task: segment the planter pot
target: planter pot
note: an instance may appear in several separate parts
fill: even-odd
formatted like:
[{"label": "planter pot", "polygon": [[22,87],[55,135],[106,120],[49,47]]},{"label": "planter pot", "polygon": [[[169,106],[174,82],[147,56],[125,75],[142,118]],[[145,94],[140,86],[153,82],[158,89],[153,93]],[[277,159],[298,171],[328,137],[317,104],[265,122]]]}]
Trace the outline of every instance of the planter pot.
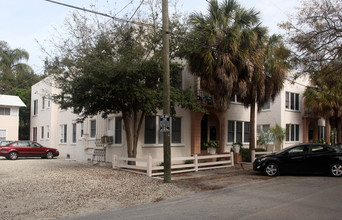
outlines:
[{"label": "planter pot", "polygon": [[216,154],[216,148],[210,147],[208,149],[208,153],[211,154]]},{"label": "planter pot", "polygon": [[240,151],[240,145],[233,145],[233,149],[234,153],[239,153]]}]

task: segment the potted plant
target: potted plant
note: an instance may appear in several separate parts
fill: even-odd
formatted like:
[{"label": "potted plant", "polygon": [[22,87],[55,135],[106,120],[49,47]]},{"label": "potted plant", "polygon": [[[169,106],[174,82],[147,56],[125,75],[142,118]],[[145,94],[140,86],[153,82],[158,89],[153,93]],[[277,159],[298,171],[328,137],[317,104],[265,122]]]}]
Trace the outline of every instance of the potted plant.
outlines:
[{"label": "potted plant", "polygon": [[206,147],[209,154],[215,154],[216,152],[216,148],[220,147],[219,146],[219,142],[217,141],[212,140],[208,142],[204,142],[203,145],[204,143],[204,147]]},{"label": "potted plant", "polygon": [[240,142],[237,142],[233,143],[233,149],[234,153],[239,153],[242,146],[242,143]]}]

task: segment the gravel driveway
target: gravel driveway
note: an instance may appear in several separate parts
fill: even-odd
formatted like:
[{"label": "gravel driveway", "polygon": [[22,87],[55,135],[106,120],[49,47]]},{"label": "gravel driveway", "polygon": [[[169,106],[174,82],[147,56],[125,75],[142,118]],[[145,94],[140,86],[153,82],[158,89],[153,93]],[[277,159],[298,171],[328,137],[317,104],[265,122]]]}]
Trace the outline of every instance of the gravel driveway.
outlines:
[{"label": "gravel driveway", "polygon": [[192,176],[188,174],[173,176],[173,181],[169,184],[164,184],[162,180],[141,175],[118,170],[112,170],[109,166],[105,167],[95,166],[91,163],[70,161],[71,160],[55,159],[49,160],[28,158],[11,161],[0,157],[0,219],[37,219],[48,218],[52,219],[63,218],[105,210],[113,210],[135,205],[153,202],[157,202],[168,198],[187,195],[202,190],[210,190],[224,187],[233,184],[261,180],[265,177],[250,175],[238,175],[236,182],[221,170],[214,173],[215,177],[211,176],[203,177],[207,173],[202,173],[202,176]]}]

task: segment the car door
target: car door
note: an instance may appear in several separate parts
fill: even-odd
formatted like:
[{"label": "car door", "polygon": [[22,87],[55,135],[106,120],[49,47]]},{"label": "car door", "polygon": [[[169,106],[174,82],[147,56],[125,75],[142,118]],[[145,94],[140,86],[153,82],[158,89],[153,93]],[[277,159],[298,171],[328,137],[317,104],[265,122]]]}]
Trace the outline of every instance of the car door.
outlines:
[{"label": "car door", "polygon": [[332,155],[334,152],[335,151],[331,148],[325,145],[312,145],[311,148],[311,150],[308,155],[306,159],[309,167],[309,171],[312,172],[321,172],[328,171],[331,161]]},{"label": "car door", "polygon": [[35,142],[30,142],[31,154],[31,156],[44,156],[45,152],[44,153],[44,148],[39,144]]},{"label": "car door", "polygon": [[20,156],[30,156],[31,151],[30,153],[29,141],[21,141],[16,143],[12,146],[16,146],[15,147]]},{"label": "car door", "polygon": [[284,155],[282,159],[282,167],[286,172],[297,173],[301,173],[307,171],[308,167],[306,161],[306,157],[308,153],[309,149],[309,145],[299,145],[287,151]]}]

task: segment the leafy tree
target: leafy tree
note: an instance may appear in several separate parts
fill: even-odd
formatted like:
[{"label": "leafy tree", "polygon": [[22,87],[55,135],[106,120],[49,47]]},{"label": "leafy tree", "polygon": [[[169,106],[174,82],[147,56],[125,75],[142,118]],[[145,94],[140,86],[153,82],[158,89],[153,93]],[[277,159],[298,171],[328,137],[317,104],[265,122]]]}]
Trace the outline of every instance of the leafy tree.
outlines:
[{"label": "leafy tree", "polygon": [[341,17],[342,5],[340,0],[309,0],[305,1],[302,1],[302,4],[297,10],[293,17],[292,17],[281,25],[287,32],[290,44],[294,53],[294,61],[302,71],[300,73],[311,73],[309,74],[319,73],[322,69],[324,67],[330,68],[332,63],[338,60],[338,65],[334,65],[335,70],[340,71],[342,68],[341,62],[342,37],[341,33],[342,27],[342,21]]},{"label": "leafy tree", "polygon": [[22,49],[11,49],[6,42],[0,40],[0,92],[3,94],[15,95],[19,96],[26,105],[26,108],[20,108],[19,113],[20,118],[19,127],[19,139],[30,139],[30,102],[31,86],[39,81],[40,77],[33,72],[32,68],[28,65],[21,62],[29,59],[29,55],[28,52]]},{"label": "leafy tree", "polygon": [[[146,115],[155,115],[158,109],[162,109],[162,66],[160,53],[161,47],[161,32],[134,25],[123,25],[108,21],[104,23],[97,19],[95,23],[89,22],[89,18],[74,13],[69,29],[71,33],[62,41],[63,45],[59,47],[60,57],[47,64],[49,71],[53,72],[61,93],[54,96],[54,100],[63,108],[72,108],[74,113],[78,114],[84,119],[101,113],[104,118],[113,113],[121,113],[122,115],[127,142],[128,157],[136,157],[137,151],[137,144],[143,120]],[[177,105],[186,108],[200,108],[195,102],[194,96],[190,89],[184,90],[179,87],[179,72],[183,68],[179,64],[171,63],[171,102],[173,115]]]}]

